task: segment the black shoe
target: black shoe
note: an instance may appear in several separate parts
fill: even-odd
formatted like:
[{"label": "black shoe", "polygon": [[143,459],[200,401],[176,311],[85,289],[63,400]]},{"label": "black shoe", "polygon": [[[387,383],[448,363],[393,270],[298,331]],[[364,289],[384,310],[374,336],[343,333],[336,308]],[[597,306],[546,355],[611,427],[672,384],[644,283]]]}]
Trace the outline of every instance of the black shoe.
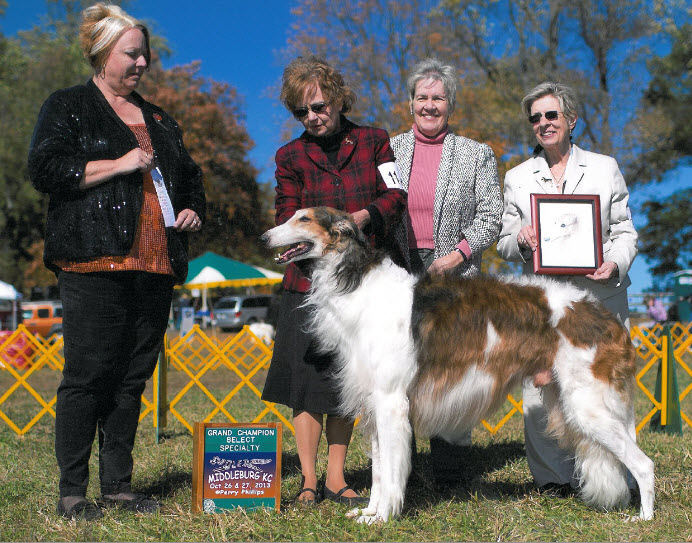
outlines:
[{"label": "black shoe", "polygon": [[[297,505],[307,507],[311,507],[317,505],[320,499],[317,490],[310,488],[305,487],[305,477],[301,475],[301,490],[298,492],[293,501]],[[299,500],[300,496],[305,493],[311,493],[313,497],[311,499]]]},{"label": "black shoe", "polygon": [[162,505],[160,502],[143,494],[122,493],[111,496],[102,496],[102,502],[105,507],[114,507],[133,512],[146,513],[154,513],[159,511]]},{"label": "black shoe", "polygon": [[323,499],[332,501],[337,503],[344,504],[351,506],[367,505],[369,502],[369,498],[360,496],[348,497],[343,496],[343,493],[349,490],[353,490],[348,484],[336,493],[332,491],[325,485],[323,489]]},{"label": "black shoe", "polygon": [[77,497],[67,497],[59,499],[57,510],[58,514],[64,517],[76,520],[84,520],[89,521],[99,519],[103,517],[103,513],[96,503],[89,501],[84,498],[79,499],[70,506],[65,505]]}]

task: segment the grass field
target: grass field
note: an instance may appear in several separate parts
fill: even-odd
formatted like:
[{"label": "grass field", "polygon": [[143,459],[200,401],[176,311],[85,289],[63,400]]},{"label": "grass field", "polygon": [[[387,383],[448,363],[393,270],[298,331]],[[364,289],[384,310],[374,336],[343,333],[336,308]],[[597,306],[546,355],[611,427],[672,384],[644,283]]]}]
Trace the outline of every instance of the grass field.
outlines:
[{"label": "grass field", "polygon": [[[604,513],[587,508],[578,498],[539,492],[533,485],[525,457],[521,418],[515,415],[495,438],[482,428],[474,431],[474,443],[462,461],[466,469],[465,481],[448,491],[435,487],[427,442],[419,439],[418,454],[408,486],[403,516],[384,525],[363,526],[343,517],[348,508],[327,502],[308,509],[292,505],[292,497],[299,491],[300,478],[294,440],[290,432],[284,432],[282,510],[246,512],[239,510],[213,515],[191,514],[192,438],[182,424],[171,418],[158,445],[150,419],[140,426],[135,453],[134,489],[151,494],[163,502],[163,511],[155,516],[134,515],[119,511],[108,511],[103,520],[91,523],[69,521],[56,515],[58,473],[53,450],[53,418],[47,417],[23,437],[18,437],[3,423],[0,434],[0,541],[456,541],[692,541],[692,430],[686,426],[683,437],[642,431],[639,436],[640,447],[656,462],[656,513],[652,522],[627,522],[627,518],[638,513],[636,504],[623,511]],[[356,430],[347,463],[347,480],[359,491],[367,494],[370,482],[369,461],[363,436]],[[208,407],[206,397],[194,392],[185,396],[185,405],[179,406],[189,420],[198,420]],[[28,418],[32,399],[20,392],[0,408],[11,417]],[[241,393],[231,406],[237,419],[248,420],[257,410],[257,400]],[[31,383],[38,390],[53,391],[60,374],[48,371]],[[207,376],[207,385],[217,395],[230,386],[221,373]],[[92,455],[90,497],[98,498],[97,461]],[[638,394],[637,421],[651,408],[642,393]],[[170,397],[183,385],[179,375],[170,375]],[[323,440],[321,459],[326,448]]]}]

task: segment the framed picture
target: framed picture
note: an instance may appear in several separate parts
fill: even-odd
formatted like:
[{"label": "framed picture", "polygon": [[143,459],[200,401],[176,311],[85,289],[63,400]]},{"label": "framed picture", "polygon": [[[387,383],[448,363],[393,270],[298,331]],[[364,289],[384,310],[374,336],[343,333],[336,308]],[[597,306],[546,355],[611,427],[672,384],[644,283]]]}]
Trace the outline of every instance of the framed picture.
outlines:
[{"label": "framed picture", "polygon": [[538,244],[537,250],[533,253],[533,266],[535,274],[584,275],[592,273],[603,264],[603,250],[601,238],[600,199],[598,195],[531,194],[532,225],[535,227]]}]

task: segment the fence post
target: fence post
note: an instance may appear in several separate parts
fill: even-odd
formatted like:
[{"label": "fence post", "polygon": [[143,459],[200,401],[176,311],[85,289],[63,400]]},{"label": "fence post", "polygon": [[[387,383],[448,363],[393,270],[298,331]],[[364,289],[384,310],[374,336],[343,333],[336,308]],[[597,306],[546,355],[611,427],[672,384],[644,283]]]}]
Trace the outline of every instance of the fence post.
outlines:
[{"label": "fence post", "polygon": [[664,433],[682,435],[682,420],[680,407],[678,386],[677,382],[675,364],[673,342],[669,325],[665,325],[661,338],[662,356],[658,369],[655,392],[655,397],[662,405],[661,412],[654,415],[651,420],[650,430]]},{"label": "fence post", "polygon": [[167,361],[168,339],[167,334],[164,337],[159,355],[159,361],[156,370],[156,386],[154,392],[156,399],[155,409],[156,443],[160,443],[160,438],[161,428],[167,426],[167,414],[168,410],[167,391],[167,380],[168,374]]}]

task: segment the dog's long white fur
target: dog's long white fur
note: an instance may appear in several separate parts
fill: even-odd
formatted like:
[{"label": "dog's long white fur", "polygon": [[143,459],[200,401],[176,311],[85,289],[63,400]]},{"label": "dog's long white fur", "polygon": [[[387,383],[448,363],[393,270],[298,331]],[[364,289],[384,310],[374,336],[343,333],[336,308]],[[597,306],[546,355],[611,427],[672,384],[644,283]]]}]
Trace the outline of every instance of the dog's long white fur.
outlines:
[{"label": "dog's long white fur", "polygon": [[[414,382],[421,353],[417,352],[412,330],[412,312],[416,279],[387,258],[364,265],[359,283],[353,290],[340,287],[344,267],[355,254],[353,246],[360,233],[348,216],[325,208],[299,210],[291,220],[265,233],[263,239],[271,248],[308,241],[296,259],[315,259],[308,303],[313,310],[311,327],[322,349],[336,353],[344,416],[359,416],[372,441],[372,488],[368,507],[349,513],[361,522],[385,521],[401,513],[411,464],[409,399],[417,405],[415,426],[419,435],[439,435],[452,443],[497,408],[513,385],[526,376],[515,372],[503,382],[480,361],[468,369],[457,383],[448,383],[447,393],[435,395],[428,380],[417,386]],[[653,518],[654,490],[653,462],[636,446],[631,381],[621,391],[591,372],[596,348],[577,347],[561,330],[553,365],[553,382],[543,388],[543,402],[549,414],[549,428],[563,446],[574,449],[583,498],[590,506],[605,510],[624,506],[630,501],[626,467],[639,484],[641,499],[640,519]],[[568,308],[578,301],[593,303],[593,298],[576,287],[537,277],[502,279],[509,284],[536,286],[543,291],[550,307],[550,325],[556,329]],[[483,356],[489,360],[503,349],[503,340],[489,319]],[[332,214],[329,227],[325,225],[324,213]]]}]

